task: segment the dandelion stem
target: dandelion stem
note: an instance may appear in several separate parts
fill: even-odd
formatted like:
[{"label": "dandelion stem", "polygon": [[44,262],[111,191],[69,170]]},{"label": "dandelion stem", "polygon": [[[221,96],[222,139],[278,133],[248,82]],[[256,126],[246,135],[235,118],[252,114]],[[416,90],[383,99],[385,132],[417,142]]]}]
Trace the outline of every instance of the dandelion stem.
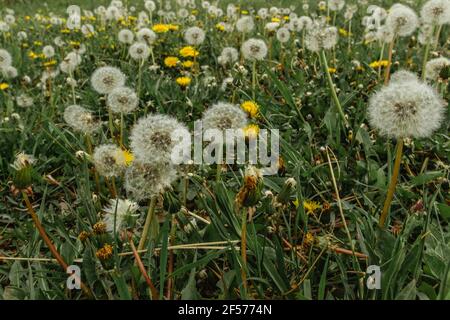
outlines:
[{"label": "dandelion stem", "polygon": [[[172,296],[173,290],[172,290],[175,285],[174,277],[172,277],[172,273],[174,268],[174,253],[172,249],[169,250],[168,272],[167,290],[166,294],[166,298],[169,300],[173,298]],[[175,245],[176,231],[177,222],[175,213],[172,216],[171,228],[170,237],[170,246],[172,247]]]},{"label": "dandelion stem", "polygon": [[252,66],[252,97],[253,101],[255,101],[256,95],[256,60],[254,60]]},{"label": "dandelion stem", "polygon": [[329,87],[332,97],[332,98],[339,113],[346,126],[348,125],[347,119],[346,119],[340,103],[335,89],[333,81],[330,74],[327,61],[324,50],[321,50],[319,56],[320,54],[320,58],[323,69],[326,75]]},{"label": "dandelion stem", "polygon": [[138,75],[138,85],[137,94],[139,100],[140,98],[141,89],[142,79],[142,69],[144,62],[143,58],[142,60],[139,64]]},{"label": "dandelion stem", "polygon": [[[431,41],[432,41],[431,37],[428,37],[424,52],[424,54],[422,66],[422,72],[421,76],[422,80],[425,80],[425,74],[426,65],[428,61],[429,53],[431,45]],[[433,28],[433,32],[434,34],[435,27],[434,25]]]},{"label": "dandelion stem", "polygon": [[393,49],[395,44],[395,35],[389,46],[388,57],[388,63],[386,67],[385,72],[384,84],[387,85],[389,81],[390,77],[390,72],[391,68],[392,60]]},{"label": "dandelion stem", "polygon": [[113,115],[111,109],[112,108],[108,108],[108,121],[110,134],[112,139],[114,140],[114,130],[113,119]]},{"label": "dandelion stem", "polygon": [[154,218],[154,213],[156,205],[156,197],[152,197],[149,204],[149,207],[145,222],[143,231],[138,246],[138,251],[143,250],[144,246],[145,248],[146,241],[148,237],[150,227]]},{"label": "dandelion stem", "polygon": [[[22,191],[22,195],[24,200],[26,204],[27,209],[31,216],[35,226],[37,229],[40,235],[55,258],[62,268],[66,271],[68,266],[64,259],[59,253],[46,233],[44,228],[41,223],[36,213],[33,208],[26,192]],[[88,287],[80,280],[80,284],[83,291],[87,296],[91,297],[92,295]]]},{"label": "dandelion stem", "polygon": [[243,284],[244,296],[243,294],[244,298],[247,294],[247,272],[246,274],[247,266],[247,253],[246,249],[247,243],[247,219],[248,213],[247,208],[244,208],[242,214],[242,219],[241,240],[241,252],[242,264],[241,275]]},{"label": "dandelion stem", "polygon": [[388,190],[386,198],[381,215],[379,221],[379,226],[384,229],[385,224],[388,214],[391,202],[393,198],[397,182],[400,169],[402,155],[403,145],[403,139],[399,138],[397,142],[396,149],[396,156],[393,170]]},{"label": "dandelion stem", "polygon": [[144,266],[137,250],[136,249],[132,239],[130,239],[129,242],[134,256],[138,267],[146,282],[150,289],[152,299],[157,300],[159,299],[159,295],[157,290],[153,283]]}]

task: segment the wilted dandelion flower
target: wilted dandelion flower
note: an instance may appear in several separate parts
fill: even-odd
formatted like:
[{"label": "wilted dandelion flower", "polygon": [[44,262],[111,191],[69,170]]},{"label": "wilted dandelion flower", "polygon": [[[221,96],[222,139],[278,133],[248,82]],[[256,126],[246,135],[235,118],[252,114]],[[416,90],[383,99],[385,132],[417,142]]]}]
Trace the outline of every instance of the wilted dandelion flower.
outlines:
[{"label": "wilted dandelion flower", "polygon": [[4,68],[11,65],[12,61],[12,58],[10,54],[7,50],[3,49],[0,49],[0,68]]},{"label": "wilted dandelion flower", "polygon": [[432,25],[441,25],[450,23],[450,0],[428,0],[423,6],[421,10],[421,17],[423,22]]},{"label": "wilted dandelion flower", "polygon": [[251,38],[243,43],[241,49],[243,55],[245,59],[252,60],[262,60],[266,57],[268,50],[266,45],[264,41],[259,39]]},{"label": "wilted dandelion flower", "polygon": [[134,90],[130,88],[126,87],[118,87],[113,90],[107,97],[107,103],[112,112],[117,113],[121,113],[126,114],[131,112],[135,110],[138,106],[139,100]]},{"label": "wilted dandelion flower", "polygon": [[198,45],[202,44],[205,38],[205,33],[202,28],[196,27],[191,27],[186,30],[186,31],[184,35],[184,38],[187,43],[191,45]]},{"label": "wilted dandelion flower", "polygon": [[93,161],[96,168],[99,174],[106,177],[112,177],[119,176],[123,173],[126,168],[128,164],[126,154],[126,152],[119,147],[113,144],[105,144],[99,146],[95,148],[93,155]]},{"label": "wilted dandelion flower", "polygon": [[129,53],[132,59],[141,61],[146,59],[149,57],[150,53],[150,49],[145,43],[141,42],[137,42],[132,45],[131,45],[129,49]]},{"label": "wilted dandelion flower", "polygon": [[417,15],[414,10],[407,6],[400,4],[394,4],[390,9],[385,23],[388,28],[396,35],[401,36],[408,36],[412,34],[417,28],[419,23]]},{"label": "wilted dandelion flower", "polygon": [[134,39],[134,35],[132,31],[128,29],[121,29],[118,34],[118,38],[119,42],[127,44],[132,44]]},{"label": "wilted dandelion flower", "polygon": [[370,98],[368,110],[368,116],[370,124],[380,132],[380,134],[399,139],[406,138],[420,138],[430,136],[433,132],[439,128],[443,120],[444,110],[444,102],[439,96],[435,90],[426,84],[415,80],[401,82],[394,81],[385,86]]},{"label": "wilted dandelion flower", "polygon": [[153,44],[156,41],[157,37],[156,33],[153,31],[147,28],[143,28],[139,30],[136,35],[138,41],[144,42],[148,44],[149,45]]},{"label": "wilted dandelion flower", "polygon": [[450,68],[450,59],[443,57],[439,57],[441,58],[436,58],[431,60],[427,62],[425,70],[425,75],[426,79],[436,81],[438,81],[441,75],[442,70],[445,68]]},{"label": "wilted dandelion flower", "polygon": [[32,165],[36,162],[36,158],[32,155],[27,154],[23,152],[19,152],[21,153],[16,154],[14,163],[10,165],[16,170],[19,171],[27,167]]},{"label": "wilted dandelion flower", "polygon": [[139,205],[135,202],[127,199],[123,200],[124,199],[110,199],[108,206],[104,207],[103,211],[105,214],[103,221],[106,225],[106,231],[110,232],[114,232],[114,223],[115,225],[115,232],[117,232],[125,221],[130,217],[135,216],[135,212],[139,209]]},{"label": "wilted dandelion flower", "polygon": [[241,17],[236,23],[236,28],[239,32],[243,33],[247,33],[253,30],[254,28],[254,22],[252,17],[248,16],[243,16],[245,17]]},{"label": "wilted dandelion flower", "polygon": [[137,160],[143,162],[167,162],[171,161],[172,152],[175,146],[184,142],[188,143],[189,141],[180,140],[181,137],[190,136],[188,129],[176,119],[167,115],[160,115],[149,115],[140,119],[132,129],[130,134],[131,148]]},{"label": "wilted dandelion flower", "polygon": [[76,131],[87,134],[90,134],[96,130],[100,127],[99,121],[96,121],[94,117],[90,111],[78,105],[71,105],[66,108],[63,116],[66,123]]},{"label": "wilted dandelion flower", "polygon": [[127,168],[125,175],[125,188],[129,197],[139,202],[140,201],[148,199],[159,194],[171,186],[171,184],[177,179],[177,172],[175,168],[167,163],[155,162],[146,162],[134,161],[132,165]]},{"label": "wilted dandelion flower", "polygon": [[101,67],[94,71],[91,78],[91,84],[95,91],[102,94],[107,94],[113,91],[115,88],[124,86],[125,82],[125,75],[117,68],[109,66],[104,66],[106,67]]},{"label": "wilted dandelion flower", "polygon": [[283,27],[278,30],[276,35],[279,42],[284,43],[288,42],[290,38],[290,34],[289,30],[285,27]]},{"label": "wilted dandelion flower", "polygon": [[247,115],[239,106],[224,102],[218,102],[206,110],[203,114],[202,120],[204,129],[217,129],[221,130],[232,129],[240,129],[244,128],[247,124]]},{"label": "wilted dandelion flower", "polygon": [[218,58],[218,62],[222,65],[230,64],[230,65],[237,61],[239,56],[238,50],[232,47],[224,47],[219,57]]}]

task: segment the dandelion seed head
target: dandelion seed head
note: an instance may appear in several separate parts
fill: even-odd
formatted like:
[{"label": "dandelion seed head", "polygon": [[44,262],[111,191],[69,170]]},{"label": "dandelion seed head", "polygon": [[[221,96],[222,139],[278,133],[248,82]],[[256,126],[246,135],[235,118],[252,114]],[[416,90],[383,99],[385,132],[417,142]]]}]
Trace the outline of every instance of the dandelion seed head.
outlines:
[{"label": "dandelion seed head", "polygon": [[131,30],[127,29],[121,29],[118,34],[118,38],[119,42],[126,44],[132,44],[134,40],[134,34]]},{"label": "dandelion seed head", "polygon": [[411,35],[418,27],[419,21],[417,15],[414,10],[407,6],[400,4],[396,4],[391,7],[387,16],[385,24],[394,34],[402,37]]},{"label": "dandelion seed head", "polygon": [[282,43],[285,43],[289,41],[290,37],[290,33],[288,28],[284,27],[281,27],[277,32],[276,36],[278,41]]},{"label": "dandelion seed head", "polygon": [[399,139],[402,138],[421,138],[428,137],[439,128],[443,120],[444,112],[444,102],[433,88],[424,83],[414,80],[407,81],[395,81],[384,87],[376,93],[370,98],[368,110],[368,116],[370,124],[379,131],[381,135]]},{"label": "dandelion seed head", "polygon": [[130,46],[129,51],[130,57],[135,60],[141,61],[147,59],[150,55],[150,49],[145,43],[141,42],[136,42]]},{"label": "dandelion seed head", "polygon": [[441,58],[436,58],[431,60],[427,62],[425,70],[425,75],[426,79],[434,81],[438,81],[440,77],[441,71],[445,68],[449,68],[450,66],[450,59],[443,57],[439,57]]},{"label": "dandelion seed head", "polygon": [[184,38],[187,43],[191,45],[198,45],[202,44],[205,39],[205,34],[204,30],[198,27],[190,27],[185,31]]},{"label": "dandelion seed head", "polygon": [[167,115],[148,115],[148,116],[141,118],[132,129],[130,137],[131,144],[131,148],[137,160],[141,162],[167,162],[171,161],[171,157],[174,147],[180,143],[188,143],[189,141],[180,140],[180,137],[190,136],[188,129],[176,119]]},{"label": "dandelion seed head", "polygon": [[245,59],[250,60],[263,60],[267,55],[268,49],[266,44],[263,40],[252,38],[243,43],[241,49],[243,55]]},{"label": "dandelion seed head", "polygon": [[433,25],[433,24],[437,25],[450,24],[450,0],[429,0],[423,5],[420,13],[422,21],[427,24]]},{"label": "dandelion seed head", "polygon": [[12,58],[10,54],[7,50],[3,49],[0,49],[0,68],[4,68],[10,66],[12,63]]},{"label": "dandelion seed head", "polygon": [[159,194],[170,187],[177,177],[177,172],[175,168],[167,163],[155,162],[147,162],[143,163],[139,161],[134,161],[132,165],[127,168],[125,175],[125,188],[129,197],[137,202],[148,199]]},{"label": "dandelion seed head", "polygon": [[115,88],[124,86],[125,82],[125,75],[117,68],[109,66],[104,66],[106,67],[101,67],[94,71],[91,77],[91,84],[95,91],[102,94],[107,94],[113,91]]},{"label": "dandelion seed head", "polygon": [[130,88],[126,87],[118,87],[113,90],[107,97],[107,103],[112,112],[116,113],[120,113],[127,114],[135,110],[138,106],[139,100],[134,90]]},{"label": "dandelion seed head", "polygon": [[254,28],[254,22],[252,17],[248,16],[243,16],[245,17],[241,17],[236,23],[236,28],[239,32],[243,33],[247,33],[253,30]]},{"label": "dandelion seed head", "polygon": [[92,113],[88,110],[78,105],[71,105],[66,108],[63,116],[66,123],[74,130],[82,133],[89,134],[93,133],[95,131],[100,128],[100,124],[94,117]]},{"label": "dandelion seed head", "polygon": [[224,102],[218,102],[206,110],[203,114],[202,120],[204,129],[217,129],[221,130],[232,129],[243,129],[247,124],[247,116],[246,112],[242,110],[239,106]]},{"label": "dandelion seed head", "polygon": [[125,170],[127,166],[127,162],[124,151],[119,147],[113,144],[104,144],[95,148],[93,155],[93,161],[97,171],[101,175],[107,177],[116,177],[121,175]]},{"label": "dandelion seed head", "polygon": [[151,45],[156,41],[157,37],[156,33],[152,30],[147,28],[143,28],[139,30],[136,35],[138,41],[143,42],[144,42],[148,45]]}]

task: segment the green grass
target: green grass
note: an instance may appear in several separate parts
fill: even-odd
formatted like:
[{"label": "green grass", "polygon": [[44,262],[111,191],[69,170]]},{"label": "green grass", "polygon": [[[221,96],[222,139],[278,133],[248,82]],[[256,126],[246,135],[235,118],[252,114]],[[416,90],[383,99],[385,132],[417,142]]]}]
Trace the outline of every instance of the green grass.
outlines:
[{"label": "green grass", "polygon": [[[251,220],[247,223],[247,271],[248,289],[244,290],[241,271],[244,264],[240,251],[242,210],[236,210],[235,200],[242,185],[245,166],[227,166],[216,182],[216,167],[203,165],[191,167],[187,194],[182,178],[173,184],[173,188],[159,197],[156,206],[157,220],[153,220],[147,252],[141,254],[142,261],[161,298],[165,295],[168,282],[172,281],[174,299],[368,299],[450,299],[449,268],[450,220],[448,158],[450,151],[448,116],[441,129],[429,139],[416,140],[405,146],[399,181],[390,211],[389,228],[381,229],[377,225],[393,167],[395,142],[380,136],[369,126],[366,113],[368,99],[382,84],[376,71],[368,66],[380,57],[379,43],[362,44],[363,29],[359,23],[366,10],[361,7],[355,17],[349,51],[348,38],[341,37],[335,51],[327,52],[328,64],[337,70],[331,76],[338,89],[338,98],[349,121],[349,127],[344,127],[329,92],[326,76],[321,70],[319,57],[291,40],[284,48],[274,39],[271,59],[257,64],[258,86],[255,99],[260,107],[260,117],[250,120],[262,128],[280,128],[282,157],[285,165],[276,175],[264,177]],[[53,258],[32,221],[21,196],[12,191],[15,170],[11,167],[17,153],[23,151],[36,157],[31,196],[32,205],[50,238],[67,263],[80,265],[83,281],[97,299],[149,299],[148,287],[136,264],[127,239],[109,234],[94,234],[94,225],[102,220],[102,209],[111,197],[111,183],[101,176],[98,191],[92,162],[75,156],[78,150],[89,151],[85,135],[72,131],[62,117],[65,108],[74,102],[64,73],[53,79],[51,97],[45,96],[37,85],[44,69],[42,60],[28,58],[29,51],[40,53],[43,45],[52,44],[56,36],[85,44],[87,50],[74,76],[79,82],[75,92],[77,103],[87,106],[106,124],[92,138],[94,146],[111,142],[108,130],[108,112],[103,98],[91,88],[88,77],[104,62],[119,67],[127,76],[127,85],[135,89],[138,81],[138,64],[126,57],[126,46],[117,42],[117,33],[123,26],[112,24],[91,39],[79,33],[62,34],[59,27],[48,28],[38,21],[24,22],[23,15],[33,16],[41,6],[36,1],[1,1],[5,6],[17,10],[17,22],[10,34],[23,30],[28,32],[27,49],[13,36],[0,37],[0,46],[11,52],[20,77],[11,80],[0,78],[9,88],[0,92],[0,112],[3,120],[0,125],[0,297],[7,299],[86,299],[82,292],[66,290],[66,274],[57,263],[33,258]],[[201,118],[203,111],[217,101],[240,103],[251,99],[251,63],[244,63],[249,75],[221,68],[215,59],[225,45],[238,47],[240,35],[226,35],[216,32],[213,25],[222,20],[208,18],[201,12],[198,19],[211,30],[199,51],[198,64],[210,66],[208,71],[194,78],[191,86],[183,91],[174,81],[181,72],[163,67],[165,56],[176,55],[184,43],[180,31],[160,36],[165,40],[155,44],[155,57],[164,74],[144,69],[139,111],[125,117],[125,146],[129,147],[129,134],[135,120],[143,116],[146,111],[171,115],[193,130],[193,121]],[[402,38],[397,43],[392,72],[404,67],[420,74],[424,49],[410,38]],[[138,221],[129,224],[130,237],[137,247],[149,204],[145,201],[140,204]],[[381,290],[368,290],[366,270],[369,265],[381,266]],[[281,205],[273,205],[288,178],[295,178],[296,186]],[[177,248],[171,258],[170,245],[217,243],[214,249]],[[34,105],[29,108],[19,108],[14,98],[25,92],[34,98]],[[111,244],[114,250],[111,259],[101,260],[95,254],[105,244]],[[47,1],[49,10],[64,15],[67,1]],[[437,51],[445,55],[448,50],[448,30],[445,26]],[[316,201],[320,207],[309,215],[302,205],[304,201]],[[234,77],[234,85],[227,91],[219,90],[222,80],[229,76]],[[59,63],[72,48],[69,44],[58,50],[54,59]],[[192,219],[181,206],[185,195],[187,210],[198,216],[196,229],[191,227]],[[116,179],[117,191],[122,198],[126,198],[123,177]],[[213,75],[219,85],[207,87],[202,80]],[[69,4],[98,5],[101,1],[74,1]],[[340,13],[336,23],[341,28],[348,27]],[[33,80],[28,86],[20,81],[25,74]],[[354,68],[352,60],[359,60],[363,69],[359,71]],[[84,231],[91,235],[84,242],[78,237]],[[258,32],[263,33],[263,22],[257,22]],[[444,96],[448,101],[448,88],[442,86]]]}]

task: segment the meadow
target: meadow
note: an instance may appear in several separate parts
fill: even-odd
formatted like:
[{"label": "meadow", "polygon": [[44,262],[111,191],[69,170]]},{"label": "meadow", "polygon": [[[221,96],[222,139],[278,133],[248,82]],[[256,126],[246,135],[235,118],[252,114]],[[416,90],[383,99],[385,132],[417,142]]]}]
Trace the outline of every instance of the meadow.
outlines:
[{"label": "meadow", "polygon": [[[153,1],[49,0],[45,2],[0,0],[0,299],[109,299],[176,300],[180,299],[399,300],[450,300],[450,217],[449,154],[450,1],[344,1],[203,1],[195,0]],[[242,156],[227,153],[226,129],[233,132],[243,148]],[[273,169],[268,171],[260,153],[252,162],[252,145],[259,153],[266,143],[271,152],[266,154]],[[181,150],[191,156],[175,162],[174,155]]]}]

